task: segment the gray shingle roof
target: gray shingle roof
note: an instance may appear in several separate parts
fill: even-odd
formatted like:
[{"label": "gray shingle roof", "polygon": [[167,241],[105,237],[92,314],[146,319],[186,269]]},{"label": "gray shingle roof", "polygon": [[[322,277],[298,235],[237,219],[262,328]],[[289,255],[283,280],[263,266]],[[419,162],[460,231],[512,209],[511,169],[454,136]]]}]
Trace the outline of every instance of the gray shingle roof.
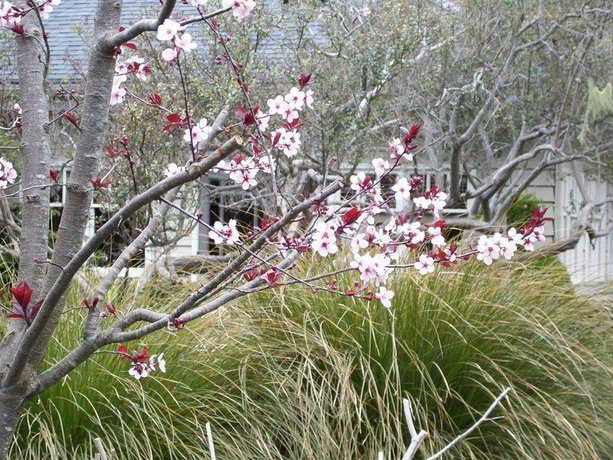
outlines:
[{"label": "gray shingle roof", "polygon": [[[97,2],[93,0],[65,0],[56,7],[44,24],[48,33],[51,52],[51,61],[49,77],[53,81],[79,80],[84,75],[90,46],[91,35],[93,31],[96,6]],[[284,18],[268,32],[268,36],[262,41],[256,55],[268,60],[272,59],[282,65],[287,59],[287,47],[298,42],[296,27]],[[145,17],[153,18],[159,10],[160,4],[159,0],[123,0],[121,24],[128,26],[138,19]],[[16,73],[12,64],[13,59],[12,52],[3,52],[12,47],[11,32],[0,37],[2,48],[0,55],[0,77],[5,81],[16,81]],[[268,12],[274,15],[281,15],[283,10],[279,0],[260,0],[257,8],[267,8]],[[196,15],[194,8],[178,1],[172,17],[184,16],[189,17]],[[308,29],[310,36],[321,44],[321,26],[314,23]],[[206,48],[206,44],[200,43],[200,52]],[[291,7],[294,12],[301,7]]]},{"label": "gray shingle roof", "polygon": [[[73,79],[76,73],[84,72],[90,46],[89,42],[93,31],[96,6],[97,1],[87,0],[66,0],[56,7],[45,24],[49,36],[51,51],[51,61],[50,78],[54,80]],[[123,0],[121,23],[127,26],[143,17],[154,17],[160,5],[159,0]],[[181,2],[177,2],[177,7],[182,8]]]},{"label": "gray shingle roof", "polygon": [[[90,46],[90,41],[94,26],[94,20],[97,2],[93,0],[65,0],[55,8],[44,23],[48,36],[51,51],[50,70],[49,76],[52,81],[73,80],[84,73]],[[145,17],[154,17],[159,10],[160,4],[159,0],[123,0],[121,23],[127,26],[139,19]],[[13,59],[11,50],[13,46],[10,34],[5,34],[0,40],[3,51],[1,58],[4,78],[11,80],[16,78],[15,72],[11,72]],[[174,15],[183,13],[190,16],[194,15],[194,9],[178,0]],[[5,53],[8,48],[10,52]]]}]

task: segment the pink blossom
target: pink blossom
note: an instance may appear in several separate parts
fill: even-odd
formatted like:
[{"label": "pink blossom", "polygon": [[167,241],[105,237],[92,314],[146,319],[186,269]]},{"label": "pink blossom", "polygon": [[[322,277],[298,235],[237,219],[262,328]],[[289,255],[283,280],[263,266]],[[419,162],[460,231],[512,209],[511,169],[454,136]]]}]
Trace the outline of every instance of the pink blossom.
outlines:
[{"label": "pink blossom", "polygon": [[[251,187],[257,185],[256,176],[261,169],[260,165],[261,159],[258,159],[258,163],[252,158],[244,157],[241,155],[236,155],[228,165],[224,161],[218,162],[218,167],[225,170],[225,172],[229,174],[229,177],[237,183],[240,184],[243,190],[247,190]],[[267,161],[263,159],[263,167],[267,168]]]},{"label": "pink blossom", "polygon": [[118,87],[114,87],[112,88],[110,104],[113,105],[121,104],[123,102],[125,95],[126,97],[127,92],[124,88]]},{"label": "pink blossom", "polygon": [[402,157],[405,151],[404,147],[401,140],[402,139],[396,138],[392,140],[392,141],[389,145],[389,149],[391,153],[390,157],[392,160],[396,160]]},{"label": "pink blossom", "polygon": [[132,72],[135,76],[141,80],[145,81],[151,72],[151,68],[144,63],[144,59],[136,56],[126,60],[125,63],[118,63],[116,66],[116,73],[122,75],[123,73]]},{"label": "pink blossom", "polygon": [[[259,170],[265,173],[271,173],[276,167],[276,160],[270,156],[265,154],[255,159],[254,160]],[[272,165],[271,163],[272,160]]]},{"label": "pink blossom", "polygon": [[376,175],[381,177],[390,166],[388,161],[382,158],[377,158],[373,160],[372,159],[372,164],[375,170]]},{"label": "pink blossom", "polygon": [[256,4],[254,0],[223,0],[222,3],[223,8],[227,8],[231,7],[233,15],[238,19],[241,20],[247,17],[251,12],[255,8]]},{"label": "pink blossom", "polygon": [[208,139],[212,132],[212,127],[208,125],[206,118],[203,118],[195,125],[191,127],[191,132],[189,128],[185,130],[184,139],[185,142],[190,142],[190,138],[191,136],[192,145],[197,146],[201,143],[205,142]]},{"label": "pink blossom", "polygon": [[177,53],[175,49],[171,48],[166,48],[162,53],[162,59],[167,62],[175,60],[177,57]]},{"label": "pink blossom", "polygon": [[215,222],[213,226],[214,230],[209,231],[208,236],[217,244],[222,244],[233,245],[240,241],[240,235],[236,227],[236,220],[232,219],[225,225],[219,221]]},{"label": "pink blossom", "polygon": [[179,166],[174,163],[170,163],[165,169],[163,173],[163,175],[165,178],[173,176],[182,171],[184,168]]},{"label": "pink blossom", "polygon": [[435,185],[433,185],[430,190],[425,191],[423,196],[417,197],[412,200],[418,209],[427,210],[432,211],[435,217],[439,217],[440,213],[444,208],[446,206],[447,194],[441,191],[439,187]]},{"label": "pink blossom", "polygon": [[292,87],[289,93],[285,95],[284,99],[288,106],[293,110],[301,110],[304,106],[306,96],[304,92],[300,91],[297,87]]},{"label": "pink blossom", "polygon": [[174,39],[178,34],[181,31],[185,30],[185,27],[181,26],[178,22],[173,21],[167,18],[157,29],[157,39],[161,41],[166,41]]},{"label": "pink blossom", "polygon": [[277,134],[279,134],[279,138],[275,147],[279,150],[281,150],[289,159],[297,154],[301,144],[300,133],[295,130],[288,130],[282,127],[275,131],[271,132],[271,138],[276,138]]},{"label": "pink blossom", "polygon": [[385,287],[381,286],[378,291],[375,295],[376,298],[381,301],[382,305],[386,308],[391,308],[391,300],[394,296],[394,292],[385,288]]},{"label": "pink blossom", "polygon": [[[41,18],[45,20],[49,18],[49,14],[53,12],[53,7],[50,5],[54,5],[54,3],[48,2],[50,3],[44,3],[38,6],[39,13]],[[55,5],[59,4],[59,2],[55,4]]]},{"label": "pink blossom", "polygon": [[371,177],[367,175],[363,172],[360,172],[350,177],[351,186],[350,186],[352,190],[359,192],[365,192],[369,190],[372,186],[372,181]]},{"label": "pink blossom", "polygon": [[382,253],[380,253],[373,256],[366,254],[360,255],[354,254],[355,258],[351,263],[351,267],[357,269],[360,273],[360,278],[364,283],[368,283],[371,280],[375,280],[376,283],[385,282],[392,270],[388,266],[390,263],[390,259]]},{"label": "pink blossom", "polygon": [[256,119],[256,123],[259,129],[262,133],[266,131],[270,120],[270,116],[265,115],[267,116],[257,116]]},{"label": "pink blossom", "polygon": [[312,238],[313,240],[311,245],[312,249],[322,257],[326,257],[330,254],[335,254],[338,250],[336,240],[335,227],[328,223],[321,221],[315,227],[316,231]]},{"label": "pink blossom", "polygon": [[366,234],[362,233],[354,236],[351,241],[351,246],[352,250],[356,255],[361,249],[365,249],[369,246],[369,242],[366,238]]},{"label": "pink blossom", "polygon": [[304,96],[304,101],[306,105],[310,108],[311,108],[314,101],[313,94],[315,93],[310,89],[305,92],[303,92]]},{"label": "pink blossom", "polygon": [[278,95],[274,99],[270,99],[266,102],[269,108],[269,114],[272,115],[278,114],[279,115],[284,115],[286,110],[287,104],[282,96]]},{"label": "pink blossom", "polygon": [[545,241],[544,228],[543,226],[539,226],[533,228],[531,233],[523,237],[523,241],[522,244],[526,250],[530,251],[534,251],[534,243],[539,242]]},{"label": "pink blossom", "polygon": [[411,185],[405,177],[401,177],[398,181],[392,188],[395,193],[395,197],[397,201],[401,202],[405,199],[409,199],[410,197]]},{"label": "pink blossom", "polygon": [[425,237],[425,233],[421,229],[421,222],[416,222],[408,223],[409,222],[397,227],[396,232],[401,233],[409,245],[414,246],[420,244],[424,241]]},{"label": "pink blossom", "polygon": [[147,347],[143,347],[140,351],[133,351],[129,354],[125,345],[120,345],[119,351],[121,355],[120,360],[131,360],[131,366],[128,372],[133,377],[138,380],[147,376],[158,369],[165,374],[166,371],[166,363],[163,353],[156,355],[149,355],[149,351]]},{"label": "pink blossom", "polygon": [[0,3],[0,28],[5,27],[12,27],[21,22],[21,14],[19,9],[9,2],[5,0],[4,4]]},{"label": "pink blossom", "polygon": [[7,160],[4,157],[0,157],[0,190],[7,188],[9,184],[13,184],[17,176],[17,173],[13,166],[11,162]]},{"label": "pink blossom", "polygon": [[197,48],[197,44],[192,41],[192,36],[188,33],[184,33],[181,35],[175,37],[173,41],[176,47],[188,53]]},{"label": "pink blossom", "polygon": [[441,247],[445,245],[446,241],[442,233],[442,230],[440,226],[429,226],[428,229],[428,235],[432,244],[437,247]]},{"label": "pink blossom", "polygon": [[284,114],[282,114],[288,123],[292,123],[293,122],[299,118],[299,114],[298,111],[288,104],[287,104],[283,113]]},{"label": "pink blossom", "polygon": [[500,255],[500,248],[498,244],[493,237],[489,237],[483,234],[478,241],[477,249],[478,253],[477,255],[477,259],[483,261],[487,265],[491,265],[493,261],[498,259]]},{"label": "pink blossom", "polygon": [[422,254],[416,262],[415,261],[414,267],[418,270],[421,275],[425,275],[425,274],[434,272],[434,259],[428,255]]}]

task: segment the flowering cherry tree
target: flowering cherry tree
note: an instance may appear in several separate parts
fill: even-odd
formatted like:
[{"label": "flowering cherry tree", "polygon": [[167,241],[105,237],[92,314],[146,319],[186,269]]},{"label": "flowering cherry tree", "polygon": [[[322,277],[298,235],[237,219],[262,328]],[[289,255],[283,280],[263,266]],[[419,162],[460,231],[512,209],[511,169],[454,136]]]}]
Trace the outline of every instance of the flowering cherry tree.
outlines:
[{"label": "flowering cherry tree", "polygon": [[[77,104],[50,120],[46,87],[51,38],[45,33],[45,21],[61,0],[0,1],[0,26],[15,33],[20,100],[12,112],[13,124],[8,128],[21,137],[21,167],[19,171],[5,157],[0,157],[0,193],[21,197],[18,253],[19,267],[17,278],[0,292],[0,301],[10,321],[0,350],[0,458],[5,458],[14,429],[28,400],[63,378],[99,350],[113,351],[126,365],[126,371],[137,379],[172,371],[172,362],[166,363],[163,350],[150,350],[140,342],[150,334],[165,328],[179,332],[191,322],[239,298],[263,290],[295,286],[365,299],[391,309],[395,293],[386,285],[392,274],[405,269],[425,276],[441,266],[448,267],[473,257],[487,264],[511,258],[518,250],[531,251],[544,237],[545,209],[535,210],[530,223],[521,228],[502,229],[473,239],[449,240],[444,214],[449,195],[436,183],[426,188],[422,177],[396,174],[402,165],[411,164],[419,155],[419,122],[390,139],[388,153],[372,162],[372,172],[359,172],[349,177],[351,196],[336,202],[331,199],[344,184],[320,175],[314,193],[308,196],[288,196],[283,186],[283,166],[299,161],[303,140],[301,130],[317,107],[316,77],[307,70],[295,76],[282,94],[272,94],[265,100],[254,100],[240,63],[234,59],[224,22],[247,20],[256,5],[254,0],[190,1],[194,16],[186,18],[174,13],[176,1],[163,1],[157,18],[141,20],[125,28],[120,25],[121,1],[99,0],[84,94],[65,94]],[[120,272],[154,236],[170,213],[178,213],[205,227],[210,241],[232,248],[230,262],[186,298],[177,300],[166,312],[112,304],[107,297]],[[134,175],[134,159],[123,139],[123,156],[106,143],[110,110],[121,110],[128,101],[149,106],[159,112],[159,126],[184,154],[166,166],[161,180],[142,190],[135,176],[132,196],[88,239],[84,239],[90,205],[95,194],[108,192],[114,181],[114,162],[125,161]],[[145,227],[141,229],[83,300],[83,339],[61,360],[42,372],[38,370],[52,335],[63,315],[67,290],[99,246],[107,240],[126,219],[150,205],[153,209]],[[242,190],[268,191],[271,205],[258,227],[242,229],[234,219],[209,223],[176,202],[183,188],[214,172],[223,174]],[[233,107],[220,107],[214,120],[203,117],[190,97],[184,61],[199,48],[189,30],[205,26],[223,50],[222,59],[241,93],[241,102]],[[54,123],[68,123],[79,131],[74,162],[67,188],[66,203],[54,245],[48,247],[50,187],[59,182],[58,172],[50,169],[50,141],[47,128]],[[129,88],[134,81],[147,81],[154,69],[138,52],[138,36],[148,33],[161,43],[160,57],[166,72],[175,74],[183,93],[174,101],[156,93],[138,95]],[[342,251],[349,255],[346,265],[340,257],[335,271],[304,278],[293,271],[300,256],[309,252],[320,258],[333,257]],[[381,185],[392,173],[398,176],[389,195]],[[351,273],[352,283],[342,286],[335,278],[341,273]],[[403,212],[395,214],[391,201],[403,202]],[[111,166],[101,160],[103,155],[111,156]]]}]

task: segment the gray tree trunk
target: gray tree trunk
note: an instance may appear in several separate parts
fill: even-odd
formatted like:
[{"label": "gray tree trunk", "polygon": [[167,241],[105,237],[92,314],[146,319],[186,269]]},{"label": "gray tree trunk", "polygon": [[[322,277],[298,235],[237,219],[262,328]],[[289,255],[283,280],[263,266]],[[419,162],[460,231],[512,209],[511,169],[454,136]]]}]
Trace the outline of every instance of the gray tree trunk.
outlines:
[{"label": "gray tree trunk", "polygon": [[[23,113],[21,152],[24,166],[21,239],[18,281],[26,281],[33,290],[32,303],[44,297],[62,271],[57,267],[66,265],[82,245],[93,193],[87,179],[96,177],[108,119],[110,95],[115,65],[112,46],[105,44],[104,37],[119,30],[121,1],[99,0],[94,34],[96,41],[90,59],[83,109],[82,128],[68,190],[68,195],[62,218],[52,261],[55,265],[46,264],[48,248],[49,176],[50,145],[48,136],[49,108],[46,84],[46,51],[39,17],[33,13],[27,14],[22,21],[27,35],[17,37],[17,64]],[[62,309],[62,301],[55,305],[54,314],[50,317],[31,354],[26,367],[17,382],[6,382],[4,378],[14,358],[26,328],[25,322],[20,319],[11,320],[0,348],[0,375],[4,383],[0,389],[0,460],[5,460],[11,444],[15,429],[28,397],[35,393],[38,384],[35,371],[41,361]],[[28,2],[23,0],[15,3],[26,11]]]}]

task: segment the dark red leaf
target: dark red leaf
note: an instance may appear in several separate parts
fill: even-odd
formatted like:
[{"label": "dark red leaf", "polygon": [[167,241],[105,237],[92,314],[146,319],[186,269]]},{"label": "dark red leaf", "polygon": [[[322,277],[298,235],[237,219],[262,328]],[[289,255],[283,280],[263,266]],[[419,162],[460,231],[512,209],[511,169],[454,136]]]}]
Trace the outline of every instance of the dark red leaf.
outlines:
[{"label": "dark red leaf", "polygon": [[416,137],[420,130],[421,126],[419,123],[414,123],[409,129],[409,135],[413,137],[414,138]]},{"label": "dark red leaf", "polygon": [[25,315],[21,313],[13,313],[9,314],[4,315],[8,318],[17,318],[26,319]]},{"label": "dark red leaf", "polygon": [[291,123],[287,122],[283,122],[282,125],[284,127],[288,130],[293,130],[297,128],[302,125],[302,124],[299,117],[296,117]]},{"label": "dark red leaf", "polygon": [[120,46],[123,46],[135,51],[139,49],[138,48],[136,44],[129,42],[125,43],[124,43]]},{"label": "dark red leaf", "polygon": [[142,362],[146,362],[148,361],[150,357],[148,351],[148,347],[142,347],[142,348],[139,353],[138,353],[134,359],[135,361]]},{"label": "dark red leaf", "polygon": [[235,115],[238,121],[242,123],[244,127],[246,127],[255,123],[255,118],[251,112],[246,110],[242,107],[238,107],[235,112]]},{"label": "dark red leaf", "polygon": [[277,144],[279,141],[281,137],[281,132],[279,131],[278,133],[277,131],[272,141],[272,147],[274,148]]},{"label": "dark red leaf", "polygon": [[32,290],[24,280],[15,287],[10,288],[11,293],[17,302],[22,308],[25,312],[30,302],[32,293]]},{"label": "dark red leaf", "polygon": [[166,117],[167,119],[170,123],[179,124],[183,121],[181,117],[178,113],[172,113]]},{"label": "dark red leaf", "polygon": [[301,73],[298,80],[299,88],[301,90],[307,85],[308,85],[311,79],[312,75],[312,73]]},{"label": "dark red leaf", "polygon": [[90,182],[95,190],[98,190],[107,186],[111,184],[113,182],[112,181],[108,179],[103,181],[100,177],[93,179],[88,179],[88,182]]},{"label": "dark red leaf", "polygon": [[31,307],[30,317],[33,319],[39,311],[44,301],[44,299],[39,301]]},{"label": "dark red leaf", "polygon": [[149,100],[153,105],[160,106],[162,103],[162,99],[160,95],[154,92],[149,95]]},{"label": "dark red leaf", "polygon": [[104,147],[107,153],[113,160],[116,158],[117,154],[111,146],[107,145]]},{"label": "dark red leaf", "polygon": [[53,181],[57,183],[59,178],[59,171],[55,169],[50,169],[49,174],[49,178]]},{"label": "dark red leaf", "polygon": [[26,36],[24,26],[21,24],[15,24],[9,29],[11,30],[15,33],[24,37]]},{"label": "dark red leaf", "polygon": [[120,360],[124,360],[129,359],[128,356],[126,356],[128,353],[128,349],[126,345],[124,344],[120,344],[118,348],[118,352],[121,353]]},{"label": "dark red leaf", "polygon": [[62,114],[62,117],[69,121],[72,124],[76,127],[80,129],[79,123],[74,112],[71,112],[67,111]]},{"label": "dark red leaf", "polygon": [[353,207],[344,213],[341,219],[344,225],[350,225],[352,224],[358,219],[362,212],[359,208],[355,207]]}]

